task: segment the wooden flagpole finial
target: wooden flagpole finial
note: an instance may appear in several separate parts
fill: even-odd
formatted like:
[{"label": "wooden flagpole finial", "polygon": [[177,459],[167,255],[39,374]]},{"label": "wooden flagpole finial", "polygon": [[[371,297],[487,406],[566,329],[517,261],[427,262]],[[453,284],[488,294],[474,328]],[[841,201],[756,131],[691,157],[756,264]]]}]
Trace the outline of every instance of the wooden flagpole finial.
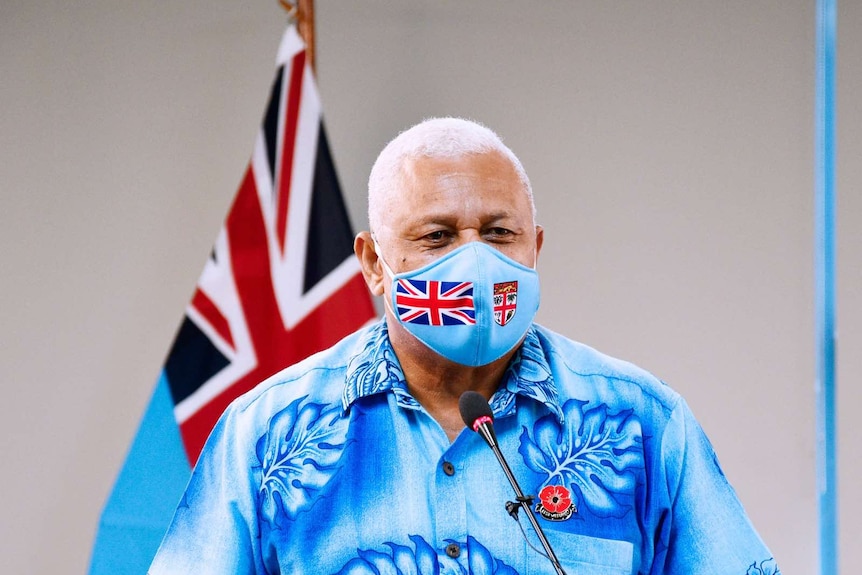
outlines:
[{"label": "wooden flagpole finial", "polygon": [[294,2],[287,0],[279,0],[279,3],[288,13],[289,18],[296,21],[298,32],[303,39],[306,45],[306,49],[307,61],[313,71],[315,70],[314,0],[298,0]]}]

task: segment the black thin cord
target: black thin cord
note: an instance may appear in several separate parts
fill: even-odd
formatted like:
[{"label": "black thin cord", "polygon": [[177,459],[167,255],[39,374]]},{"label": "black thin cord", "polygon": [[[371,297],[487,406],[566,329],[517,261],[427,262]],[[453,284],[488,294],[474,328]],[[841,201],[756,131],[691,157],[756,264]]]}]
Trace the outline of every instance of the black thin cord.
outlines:
[{"label": "black thin cord", "polygon": [[[509,513],[516,522],[527,545],[538,554],[551,561],[551,559],[545,552],[538,548],[530,542],[522,523],[517,510],[520,505],[514,503]],[[530,508],[525,511],[530,512]]]}]

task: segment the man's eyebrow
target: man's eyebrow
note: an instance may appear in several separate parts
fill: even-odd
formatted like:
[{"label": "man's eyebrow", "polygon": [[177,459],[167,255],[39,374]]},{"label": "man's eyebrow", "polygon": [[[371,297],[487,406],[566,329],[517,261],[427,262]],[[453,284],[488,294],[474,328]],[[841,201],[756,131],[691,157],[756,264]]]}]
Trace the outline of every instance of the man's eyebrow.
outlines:
[{"label": "man's eyebrow", "polygon": [[[425,214],[418,218],[414,219],[409,215],[404,221],[409,227],[429,225],[443,225],[450,226],[459,219],[460,214],[444,213],[439,213]],[[512,218],[515,214],[508,211],[500,211],[487,214],[481,218],[484,224],[496,222]]]},{"label": "man's eyebrow", "polygon": [[457,214],[447,214],[442,213],[438,214],[424,214],[421,216],[408,215],[404,220],[410,227],[416,226],[431,225],[439,224],[440,225],[451,225],[453,221],[457,220],[458,216]]},{"label": "man's eyebrow", "polygon": [[489,215],[489,221],[495,221],[510,218],[517,214],[507,211],[502,211],[500,212],[496,212]]}]

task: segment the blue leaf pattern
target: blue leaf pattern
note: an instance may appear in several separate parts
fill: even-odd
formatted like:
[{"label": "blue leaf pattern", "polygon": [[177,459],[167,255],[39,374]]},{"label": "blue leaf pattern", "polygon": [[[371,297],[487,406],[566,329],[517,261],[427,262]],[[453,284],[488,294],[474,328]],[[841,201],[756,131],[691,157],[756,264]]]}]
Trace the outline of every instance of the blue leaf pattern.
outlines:
[{"label": "blue leaf pattern", "polygon": [[[254,565],[262,572],[306,571],[368,575],[476,574],[511,575],[524,564],[530,572],[549,568],[523,544],[509,540],[509,529],[496,521],[471,522],[469,530],[461,531],[457,521],[441,528],[428,518],[427,501],[441,513],[468,508],[466,499],[485,489],[510,489],[501,476],[458,474],[463,485],[437,489],[437,479],[452,484],[444,475],[429,475],[420,481],[403,481],[399,469],[427,469],[429,456],[466,462],[465,468],[488,453],[440,442],[441,429],[426,418],[392,407],[393,398],[399,407],[409,406],[407,384],[382,322],[346,340],[335,352],[286,375],[284,384],[235,406],[203,454],[152,572],[173,572],[171,562],[209,564],[216,572],[234,572],[237,564]],[[690,412],[682,408],[683,420],[669,420],[678,398],[649,377],[623,370],[588,349],[578,348],[535,326],[513,358],[492,402],[505,441],[517,440],[522,459],[516,472],[531,490],[566,483],[581,520],[556,525],[560,557],[573,558],[607,552],[605,565],[642,560],[621,570],[602,566],[587,570],[649,572],[653,561],[679,573],[694,572],[709,564],[715,572],[743,575],[781,575],[769,553],[736,505],[732,491],[720,480],[717,500],[699,493],[695,504],[675,508],[670,490],[655,491],[655,505],[640,506],[645,487],[644,462],[649,458],[675,482],[684,471],[692,481],[714,483],[713,453],[698,450],[690,467],[664,466],[661,441],[649,441],[673,423],[675,438],[705,440],[700,429],[688,427]],[[675,511],[672,519],[701,527],[706,519],[716,541],[733,540],[734,554],[697,536],[671,540],[667,509]],[[391,437],[394,427],[408,448],[375,450],[377,438]],[[596,544],[563,533],[632,542],[634,549]],[[258,439],[251,454],[233,439],[251,434]],[[450,541],[464,545],[459,558],[448,557],[444,548]],[[392,507],[395,497],[410,497],[411,505]],[[667,544],[677,545],[670,557]],[[643,534],[660,534],[658,541]],[[344,377],[345,390],[336,388]],[[343,393],[339,403],[332,393]]]},{"label": "blue leaf pattern", "polygon": [[492,557],[489,551],[472,537],[467,537],[466,545],[469,561],[469,569],[444,553],[438,553],[420,536],[410,535],[415,550],[390,542],[386,543],[389,553],[371,550],[357,550],[358,557],[351,559],[336,575],[438,575],[442,572],[466,575],[517,575],[516,571],[501,561]]},{"label": "blue leaf pattern", "polygon": [[504,385],[495,393],[490,402],[493,412],[498,416],[511,414],[517,394],[537,400],[545,405],[562,421],[563,415],[560,409],[556,385],[535,330],[531,329],[527,334],[522,345],[511,361],[508,367]]},{"label": "blue leaf pattern", "polygon": [[263,519],[275,527],[281,527],[281,518],[294,519],[299,511],[310,507],[319,491],[337,470],[339,458],[346,443],[347,419],[341,417],[340,406],[329,406],[307,402],[304,397],[294,401],[272,418],[267,434],[260,438],[257,445],[257,456],[262,466],[262,476],[259,491],[259,511]]},{"label": "blue leaf pattern", "polygon": [[751,565],[745,575],[781,575],[774,558],[770,558],[758,564],[754,563]]},{"label": "blue leaf pattern", "polygon": [[384,322],[370,331],[362,351],[352,358],[348,366],[342,401],[345,410],[358,398],[392,390],[398,398],[400,404],[409,407],[418,408],[419,404],[407,391],[406,380],[388,337],[388,330]]},{"label": "blue leaf pattern", "polygon": [[568,400],[563,407],[566,418],[572,417],[563,431],[553,416],[545,416],[536,421],[531,432],[525,427],[521,435],[519,451],[528,467],[540,474],[548,474],[544,485],[563,485],[571,488],[583,498],[578,507],[585,506],[594,514],[601,517],[623,517],[632,507],[619,500],[632,494],[636,481],[636,471],[644,467],[640,425],[630,410],[611,415],[604,404],[585,410],[586,401]]}]

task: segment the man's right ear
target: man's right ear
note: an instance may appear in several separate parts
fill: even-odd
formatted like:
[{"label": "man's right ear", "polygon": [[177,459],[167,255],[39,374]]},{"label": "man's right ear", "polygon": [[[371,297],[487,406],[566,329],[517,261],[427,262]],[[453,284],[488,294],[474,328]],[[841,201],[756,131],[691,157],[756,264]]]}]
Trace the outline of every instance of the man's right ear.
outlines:
[{"label": "man's right ear", "polygon": [[363,231],[356,235],[354,242],[354,253],[359,261],[362,273],[369,291],[376,296],[382,296],[384,293],[384,276],[382,266],[374,247],[374,242],[369,231]]}]

